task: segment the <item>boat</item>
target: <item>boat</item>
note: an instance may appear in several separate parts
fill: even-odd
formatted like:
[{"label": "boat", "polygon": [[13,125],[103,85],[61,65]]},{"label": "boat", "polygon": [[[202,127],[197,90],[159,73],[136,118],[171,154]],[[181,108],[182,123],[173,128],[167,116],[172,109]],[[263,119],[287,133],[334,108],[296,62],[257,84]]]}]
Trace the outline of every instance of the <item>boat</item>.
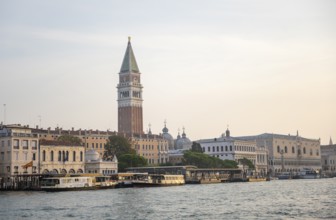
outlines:
[{"label": "boat", "polygon": [[114,188],[117,184],[117,182],[111,181],[110,177],[106,176],[91,176],[93,175],[85,176],[80,175],[70,176],[72,175],[68,176],[64,175],[66,176],[61,176],[47,177],[42,179],[40,189],[44,191],[67,191],[88,190],[107,189]]},{"label": "boat", "polygon": [[133,180],[137,178],[142,175],[148,175],[148,173],[117,173],[119,174],[115,174],[111,175],[112,180],[115,180],[117,183],[117,188],[126,188],[133,187]]},{"label": "boat", "polygon": [[292,179],[291,173],[289,172],[283,172],[281,173],[276,177],[280,180],[285,180]]},{"label": "boat", "polygon": [[258,182],[269,181],[269,179],[265,177],[253,176],[251,176],[247,178],[247,181],[250,182]]},{"label": "boat", "polygon": [[304,169],[302,170],[298,173],[299,178],[302,179],[316,179],[320,178],[320,176],[318,172],[313,169],[306,168],[302,168]]},{"label": "boat", "polygon": [[138,187],[143,187],[168,186],[184,185],[185,184],[185,180],[183,175],[175,175],[157,174],[134,174],[133,186]]}]

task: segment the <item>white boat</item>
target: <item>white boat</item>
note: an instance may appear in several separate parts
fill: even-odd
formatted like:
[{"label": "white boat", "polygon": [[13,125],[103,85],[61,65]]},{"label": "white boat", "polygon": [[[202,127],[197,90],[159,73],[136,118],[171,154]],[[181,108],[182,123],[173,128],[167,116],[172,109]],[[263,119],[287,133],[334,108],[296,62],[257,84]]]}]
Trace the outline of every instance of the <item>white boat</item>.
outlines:
[{"label": "white boat", "polygon": [[320,176],[318,172],[312,169],[306,168],[302,168],[304,169],[300,171],[298,176],[299,176],[300,179],[316,179],[320,178]]},{"label": "white boat", "polygon": [[41,182],[41,190],[48,191],[67,191],[86,190],[105,189],[109,188],[113,188],[115,187],[117,183],[110,180],[110,177],[104,176],[59,176],[55,177],[51,177],[43,178]]},{"label": "white boat", "polygon": [[176,175],[156,174],[137,174],[134,179],[133,182],[133,186],[150,186],[148,187],[155,186],[167,186],[184,185],[185,183],[184,176],[182,175]]}]

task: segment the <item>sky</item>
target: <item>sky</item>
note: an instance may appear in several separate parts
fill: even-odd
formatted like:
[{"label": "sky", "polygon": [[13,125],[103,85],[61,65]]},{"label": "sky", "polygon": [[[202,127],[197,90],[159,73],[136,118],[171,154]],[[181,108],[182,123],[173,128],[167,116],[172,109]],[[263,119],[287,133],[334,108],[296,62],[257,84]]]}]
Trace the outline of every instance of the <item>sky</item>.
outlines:
[{"label": "sky", "polygon": [[132,37],[131,42],[140,71],[143,89],[144,132],[150,123],[153,134],[161,133],[166,119],[169,131],[174,137],[185,128],[185,132],[191,140],[219,137],[229,127],[232,136],[255,135],[265,133],[294,134],[298,131],[301,136],[314,139],[321,138],[321,144],[328,144],[330,137],[336,142],[336,1],[331,0],[275,1],[208,0],[160,1],[151,0],[99,1],[71,0],[37,1],[0,0],[0,105],[1,113],[0,120],[8,124],[14,124],[69,129],[117,130],[117,92],[118,76],[127,44],[128,36]]}]

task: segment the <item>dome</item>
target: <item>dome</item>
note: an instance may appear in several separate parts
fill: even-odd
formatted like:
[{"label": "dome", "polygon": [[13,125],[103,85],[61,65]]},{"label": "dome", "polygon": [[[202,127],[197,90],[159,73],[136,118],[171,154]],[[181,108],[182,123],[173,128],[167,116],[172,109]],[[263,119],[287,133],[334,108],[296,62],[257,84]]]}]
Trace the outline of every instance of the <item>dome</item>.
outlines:
[{"label": "dome", "polygon": [[185,129],[183,128],[182,138],[179,133],[178,136],[178,137],[176,141],[176,149],[182,149],[187,150],[191,148],[192,144],[192,143],[189,138],[188,139],[185,133]]},{"label": "dome", "polygon": [[169,131],[168,128],[166,126],[166,122],[165,120],[164,128],[162,130],[163,134],[162,135],[163,138],[168,141],[169,150],[173,150],[174,148],[174,139],[172,135],[167,132]]},{"label": "dome", "polygon": [[168,133],[168,131],[169,131],[167,127],[165,126],[162,130],[163,133]]},{"label": "dome", "polygon": [[91,149],[91,150],[85,152],[85,160],[88,161],[95,161],[100,160],[100,157],[99,153],[94,150]]},{"label": "dome", "polygon": [[185,137],[183,137],[177,140],[176,141],[176,149],[190,149],[192,144],[189,138]]}]

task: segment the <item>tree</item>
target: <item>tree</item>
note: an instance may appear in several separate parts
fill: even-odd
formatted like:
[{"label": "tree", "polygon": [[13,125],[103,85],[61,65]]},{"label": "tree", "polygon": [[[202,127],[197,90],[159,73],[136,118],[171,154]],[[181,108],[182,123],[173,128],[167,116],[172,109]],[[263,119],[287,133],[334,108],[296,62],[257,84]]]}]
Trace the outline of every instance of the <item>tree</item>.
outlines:
[{"label": "tree", "polygon": [[238,162],[244,166],[248,166],[249,169],[255,169],[255,167],[251,160],[248,159],[244,157],[243,159],[239,159]]},{"label": "tree", "polygon": [[126,137],[116,136],[110,136],[107,141],[106,145],[105,146],[105,151],[103,157],[104,160],[112,160],[113,156],[116,155],[118,159],[119,162],[121,156],[125,154],[134,154],[135,156],[135,150],[131,148],[131,144],[128,139],[124,138]]},{"label": "tree", "polygon": [[189,151],[185,151],[184,153],[183,160],[183,164],[186,165],[192,165],[196,166],[200,168],[236,168],[238,167],[236,162],[235,161],[227,160],[222,160],[216,157],[209,156],[209,155],[197,152]]},{"label": "tree", "polygon": [[147,161],[146,158],[143,157],[138,155],[132,154],[122,154],[118,159],[118,170],[121,171],[125,171],[125,168],[130,167],[138,167],[145,166],[147,165]]},{"label": "tree", "polygon": [[69,144],[78,145],[82,145],[82,140],[79,138],[75,136],[69,135],[62,135],[58,137],[57,140],[58,141],[62,143]]},{"label": "tree", "polygon": [[192,144],[191,151],[196,152],[203,153],[203,150],[200,144],[196,142],[192,142]]}]

